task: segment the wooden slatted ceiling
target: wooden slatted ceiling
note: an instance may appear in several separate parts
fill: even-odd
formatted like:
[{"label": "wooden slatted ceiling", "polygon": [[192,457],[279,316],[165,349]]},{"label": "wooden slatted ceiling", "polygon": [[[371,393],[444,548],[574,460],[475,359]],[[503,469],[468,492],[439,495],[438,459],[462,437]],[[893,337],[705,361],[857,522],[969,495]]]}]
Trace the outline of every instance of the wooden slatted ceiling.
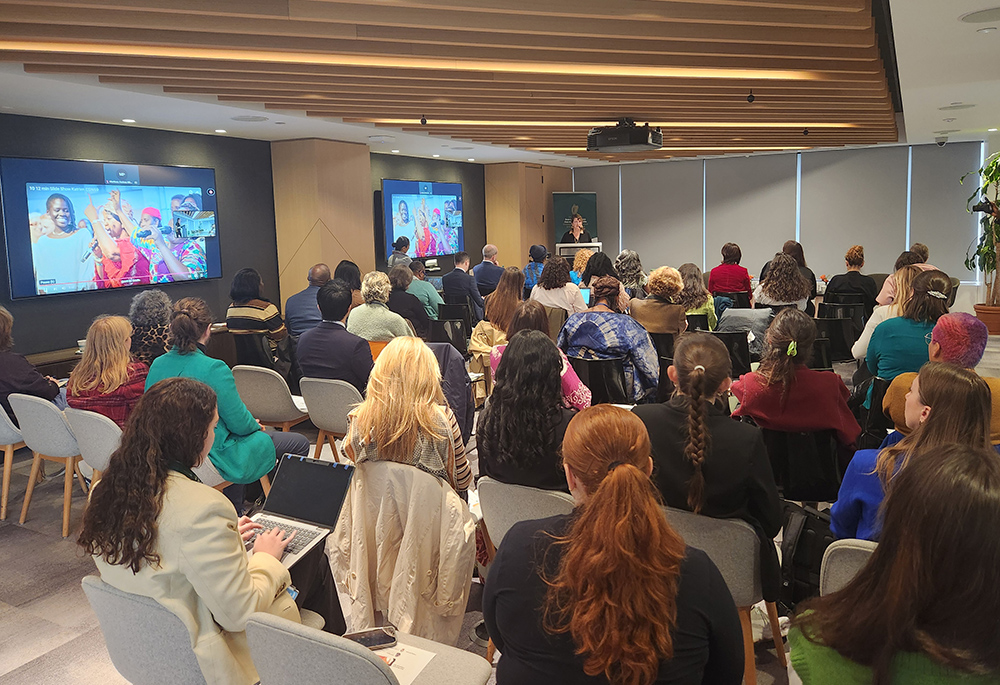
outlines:
[{"label": "wooden slatted ceiling", "polygon": [[[222,101],[259,103],[272,110],[305,111],[308,115],[593,159],[634,160],[896,141],[897,131],[868,0],[480,0],[105,0],[0,0],[0,60],[21,63],[31,73],[97,75],[103,83],[160,85],[166,93],[214,95]],[[588,128],[611,123],[622,116],[664,127],[664,150],[612,155],[585,152]],[[745,101],[752,88],[756,102]]]}]

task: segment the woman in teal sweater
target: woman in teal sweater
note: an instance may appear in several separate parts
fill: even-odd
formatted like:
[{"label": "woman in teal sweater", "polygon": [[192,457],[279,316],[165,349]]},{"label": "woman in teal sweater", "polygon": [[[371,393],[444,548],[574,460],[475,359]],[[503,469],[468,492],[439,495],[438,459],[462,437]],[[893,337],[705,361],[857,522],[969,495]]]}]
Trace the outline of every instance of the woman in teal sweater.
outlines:
[{"label": "woman in teal sweater", "polygon": [[210,329],[213,317],[206,303],[199,298],[184,298],[175,303],[170,324],[170,351],[154,360],[146,380],[146,390],[163,378],[186,377],[201,381],[213,389],[217,396],[219,418],[209,458],[222,477],[235,484],[253,483],[274,469],[277,456],[287,453],[308,455],[310,442],[302,436],[294,433],[267,433],[250,413],[238,394],[232,372],[224,362],[206,355],[203,349],[211,334]]},{"label": "woman in teal sweater", "polygon": [[790,635],[792,664],[805,685],[887,685],[891,683],[977,685],[1000,682],[1000,645],[996,633],[996,617],[1000,609],[1000,536],[996,536],[996,521],[1000,520],[1000,463],[994,450],[987,447],[952,444],[914,454],[894,479],[884,506],[884,523],[880,542],[868,563],[843,590],[800,604]]}]

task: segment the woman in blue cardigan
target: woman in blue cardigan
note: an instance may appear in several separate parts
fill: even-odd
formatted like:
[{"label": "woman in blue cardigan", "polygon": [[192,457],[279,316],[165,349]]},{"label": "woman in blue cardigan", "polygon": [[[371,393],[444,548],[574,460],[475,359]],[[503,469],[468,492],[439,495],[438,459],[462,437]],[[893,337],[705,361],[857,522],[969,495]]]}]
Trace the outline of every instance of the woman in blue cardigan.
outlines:
[{"label": "woman in blue cardigan", "polygon": [[219,418],[209,458],[222,477],[235,484],[253,483],[273,470],[278,456],[288,453],[303,455],[309,454],[309,441],[299,434],[265,431],[248,410],[238,394],[232,372],[224,362],[206,355],[203,349],[211,334],[210,326],[214,318],[206,303],[201,298],[184,298],[175,303],[170,324],[170,351],[154,360],[146,380],[146,390],[164,378],[187,377],[203,382],[214,390],[217,396]]}]

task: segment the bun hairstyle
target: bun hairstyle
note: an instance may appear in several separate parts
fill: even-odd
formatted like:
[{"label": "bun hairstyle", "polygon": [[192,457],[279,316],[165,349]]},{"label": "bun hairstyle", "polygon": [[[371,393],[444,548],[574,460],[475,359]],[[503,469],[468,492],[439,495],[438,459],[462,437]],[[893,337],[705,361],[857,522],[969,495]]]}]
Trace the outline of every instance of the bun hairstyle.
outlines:
[{"label": "bun hairstyle", "polygon": [[677,374],[679,391],[689,399],[687,437],[685,455],[693,466],[694,474],[688,485],[687,505],[696,515],[704,504],[704,479],[702,467],[709,448],[710,437],[706,424],[706,400],[716,393],[723,382],[732,376],[732,366],[730,354],[722,341],[708,333],[695,332],[681,335],[675,347],[673,365]]},{"label": "bun hairstyle", "polygon": [[845,255],[845,260],[848,265],[852,267],[863,267],[865,262],[864,248],[860,245],[855,245],[850,247]]},{"label": "bun hairstyle", "polygon": [[918,321],[935,322],[944,314],[948,312],[948,300],[951,294],[952,286],[950,277],[942,271],[936,270],[929,270],[921,273],[914,278],[911,285],[912,295],[902,310],[902,317]]},{"label": "bun hairstyle", "polygon": [[409,239],[405,236],[400,236],[392,245],[393,249],[399,251],[406,251],[409,247],[410,243]]},{"label": "bun hairstyle", "polygon": [[769,385],[782,384],[782,403],[784,403],[791,385],[795,382],[796,367],[806,365],[811,358],[813,345],[817,336],[817,328],[812,318],[797,308],[785,308],[777,313],[768,328],[765,337],[765,350],[756,374]]},{"label": "bun hairstyle", "polygon": [[207,329],[214,321],[214,317],[206,302],[200,298],[188,297],[177,301],[174,305],[169,330],[168,343],[182,352],[194,352],[197,348],[198,343]]},{"label": "bun hairstyle", "polygon": [[676,599],[686,543],[670,526],[662,509],[660,496],[647,474],[650,462],[650,441],[644,425],[637,415],[604,403],[583,410],[569,422],[563,443],[563,460],[588,493],[586,501],[579,505],[566,536],[554,541],[563,551],[555,577],[543,577],[548,586],[542,624],[550,634],[569,633],[583,662],[584,672],[591,676],[603,675],[613,685],[654,682],[661,662],[673,657],[672,630],[676,623]]},{"label": "bun hairstyle", "polygon": [[618,298],[621,288],[620,283],[616,278],[608,276],[604,276],[596,279],[593,283],[592,288],[592,294],[593,302],[597,303],[599,300],[603,300],[612,311],[620,313],[619,309]]}]

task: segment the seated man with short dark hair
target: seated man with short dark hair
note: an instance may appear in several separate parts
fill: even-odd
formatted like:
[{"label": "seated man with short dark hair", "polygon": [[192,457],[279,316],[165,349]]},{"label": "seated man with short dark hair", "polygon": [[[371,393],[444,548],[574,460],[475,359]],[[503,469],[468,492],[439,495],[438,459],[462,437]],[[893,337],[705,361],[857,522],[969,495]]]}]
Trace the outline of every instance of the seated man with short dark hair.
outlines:
[{"label": "seated man with short dark hair", "polygon": [[467,252],[459,252],[454,256],[455,266],[454,270],[442,277],[442,281],[446,301],[449,297],[460,298],[468,298],[473,308],[474,324],[483,319],[484,313],[484,301],[478,289],[475,278],[471,274],[467,273],[470,265],[470,259]]},{"label": "seated man with short dark hair", "polygon": [[304,377],[341,380],[352,383],[363,395],[373,366],[371,350],[368,341],[347,331],[344,322],[351,307],[352,293],[350,286],[342,279],[333,279],[324,284],[317,293],[317,304],[323,319],[317,326],[304,332],[298,342],[298,360]]}]

